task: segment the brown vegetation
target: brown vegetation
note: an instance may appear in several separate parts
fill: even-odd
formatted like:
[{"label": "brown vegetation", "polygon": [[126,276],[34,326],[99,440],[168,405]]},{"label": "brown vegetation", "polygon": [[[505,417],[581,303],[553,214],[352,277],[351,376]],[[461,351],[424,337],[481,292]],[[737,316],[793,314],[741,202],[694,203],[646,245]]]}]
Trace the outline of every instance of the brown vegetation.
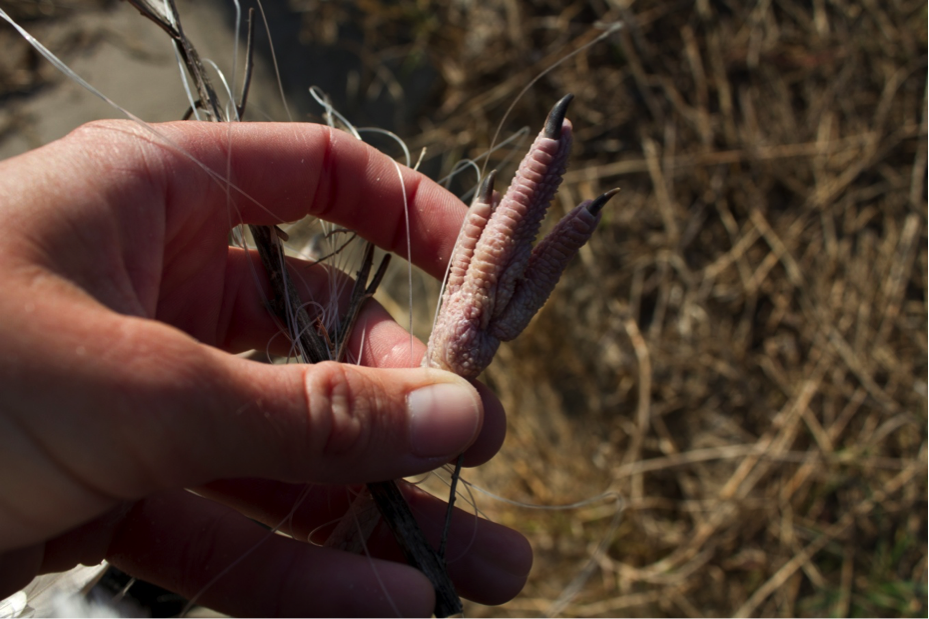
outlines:
[{"label": "brown vegetation", "polygon": [[505,127],[537,126],[551,102],[567,91],[578,95],[570,113],[579,139],[559,202],[562,211],[615,185],[622,188],[598,233],[526,334],[501,352],[485,377],[508,406],[511,431],[501,456],[470,479],[505,497],[542,505],[573,503],[611,489],[622,497],[622,522],[585,585],[566,607],[557,601],[608,532],[615,506],[608,500],[572,511],[539,511],[479,500],[483,511],[530,534],[538,556],[533,578],[522,596],[496,613],[533,614],[558,609],[573,615],[920,615],[926,613],[926,346],[926,4],[828,1],[702,2],[581,3],[528,6],[513,2],[419,3],[404,10],[387,3],[356,3],[371,48],[398,45],[397,33],[410,32],[406,53],[427,53],[444,80],[415,144],[448,149],[450,159],[484,152],[504,111],[533,76],[599,33],[590,24],[623,19],[624,29],[547,74],[519,100]]}]

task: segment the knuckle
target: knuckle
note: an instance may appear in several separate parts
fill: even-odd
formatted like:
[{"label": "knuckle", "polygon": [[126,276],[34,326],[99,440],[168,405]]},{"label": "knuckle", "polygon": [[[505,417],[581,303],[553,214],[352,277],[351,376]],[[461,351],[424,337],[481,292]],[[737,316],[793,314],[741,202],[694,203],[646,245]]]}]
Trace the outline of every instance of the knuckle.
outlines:
[{"label": "knuckle", "polygon": [[85,136],[98,134],[101,132],[110,132],[124,125],[124,121],[117,119],[103,119],[99,120],[93,120],[85,123],[72,130],[69,135],[73,137],[81,138]]},{"label": "knuckle", "polygon": [[308,442],[314,453],[331,456],[349,455],[364,451],[370,443],[374,409],[365,381],[359,372],[351,371],[343,364],[325,362],[307,368],[305,382],[308,422]]}]

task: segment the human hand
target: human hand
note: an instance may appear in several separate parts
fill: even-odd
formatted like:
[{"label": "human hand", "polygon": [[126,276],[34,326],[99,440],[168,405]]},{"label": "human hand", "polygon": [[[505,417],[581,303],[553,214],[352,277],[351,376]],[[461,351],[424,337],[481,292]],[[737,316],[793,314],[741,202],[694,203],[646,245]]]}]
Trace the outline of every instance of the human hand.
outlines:
[{"label": "human hand", "polygon": [[[287,516],[307,482],[314,484],[294,514],[291,529],[303,537],[344,513],[350,498],[345,486],[432,471],[465,450],[469,465],[484,462],[500,448],[505,424],[499,402],[487,391],[447,372],[406,367],[425,351],[374,302],[363,309],[364,338],[354,337],[354,352],[367,367],[339,364],[267,366],[228,353],[264,347],[279,330],[263,305],[269,289],[258,290],[253,273],[264,274],[257,256],[226,244],[229,227],[240,222],[271,225],[312,214],[353,229],[385,249],[406,252],[402,188],[392,161],[348,135],[315,125],[173,123],[155,126],[169,143],[131,122],[108,121],[84,126],[62,140],[0,164],[0,288],[0,598],[18,589],[36,574],[106,559],[137,576],[192,597],[235,558],[245,558],[201,595],[200,602],[233,614],[430,614],[433,592],[425,577],[406,565],[384,561],[399,556],[387,530],[377,530],[368,545],[374,560],[270,535],[229,508],[274,527]],[[527,542],[514,531],[458,513],[449,543],[450,572],[462,594],[483,603],[500,603],[519,593],[532,561]],[[466,207],[424,176],[403,168],[414,262],[435,276],[442,276]],[[430,535],[437,536],[443,516],[443,503],[413,492],[413,507]],[[326,294],[324,269],[295,261],[307,300]],[[231,193],[192,159],[225,178],[227,166],[235,189]]]}]

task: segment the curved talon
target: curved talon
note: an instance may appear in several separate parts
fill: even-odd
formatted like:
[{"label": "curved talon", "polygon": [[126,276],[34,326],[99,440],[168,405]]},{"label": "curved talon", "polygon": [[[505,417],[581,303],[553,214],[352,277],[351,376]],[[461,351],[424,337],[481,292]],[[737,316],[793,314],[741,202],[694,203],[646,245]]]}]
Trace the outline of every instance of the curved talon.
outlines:
[{"label": "curved talon", "polygon": [[482,181],[475,195],[475,199],[488,204],[492,204],[494,186],[497,170],[492,170]]},{"label": "curved talon", "polygon": [[574,95],[569,93],[556,103],[547,117],[544,128],[544,136],[551,139],[559,139],[563,122],[566,115],[567,109],[570,103],[573,99]]},{"label": "curved talon", "polygon": [[593,215],[597,215],[610,199],[620,191],[618,187],[602,194],[595,199],[587,206],[587,210]]}]

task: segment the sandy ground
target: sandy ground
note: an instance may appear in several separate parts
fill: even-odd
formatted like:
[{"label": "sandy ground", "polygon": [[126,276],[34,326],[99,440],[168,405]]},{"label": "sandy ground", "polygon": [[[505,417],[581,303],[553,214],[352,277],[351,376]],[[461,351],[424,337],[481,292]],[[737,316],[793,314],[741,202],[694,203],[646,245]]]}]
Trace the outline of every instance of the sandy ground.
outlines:
[{"label": "sandy ground", "polygon": [[[101,7],[88,0],[85,7],[56,13],[54,19],[20,22],[25,28],[69,66],[78,75],[122,108],[147,122],[179,120],[188,104],[171,44],[164,33],[125,2],[109,3]],[[285,3],[270,1],[265,5],[291,117],[295,120],[321,120],[322,108],[310,98],[309,86],[316,85],[330,96],[334,104],[355,122],[393,129],[413,122],[420,108],[410,102],[423,100],[436,75],[424,65],[391,80],[391,85],[359,92],[355,86],[365,69],[365,58],[353,40],[358,36],[350,28],[340,34],[339,45],[315,45],[301,37],[300,16],[288,10]],[[12,65],[12,71],[32,72],[36,86],[0,96],[0,159],[7,158],[61,137],[84,122],[107,118],[126,118],[125,114],[55,71],[45,60],[37,58],[5,23],[0,31],[10,52],[1,65]],[[215,62],[228,77],[232,72],[234,15],[227,3],[216,0],[198,2],[177,2],[185,30],[203,55]],[[288,120],[288,112],[281,98],[263,25],[256,27],[256,66],[250,91],[246,120]],[[244,42],[240,45],[238,71],[241,76]]]},{"label": "sandy ground", "polygon": [[[108,8],[79,11],[65,19],[38,23],[34,35],[55,53],[76,73],[124,109],[148,122],[176,120],[184,113],[186,99],[173,51],[164,33],[126,4],[119,3]],[[0,118],[0,125],[14,117],[17,122],[0,138],[0,158],[10,157],[63,136],[84,122],[108,118],[126,118],[125,114],[87,91],[80,85],[59,75],[51,75],[45,85],[24,96],[13,97],[4,102]],[[185,6],[185,28],[210,51],[218,65],[227,71],[231,69],[233,39],[229,29],[215,27],[215,19],[209,19],[216,9],[214,2],[200,2]],[[279,101],[269,89],[255,89],[252,101],[256,108],[276,117],[282,112]]]}]

